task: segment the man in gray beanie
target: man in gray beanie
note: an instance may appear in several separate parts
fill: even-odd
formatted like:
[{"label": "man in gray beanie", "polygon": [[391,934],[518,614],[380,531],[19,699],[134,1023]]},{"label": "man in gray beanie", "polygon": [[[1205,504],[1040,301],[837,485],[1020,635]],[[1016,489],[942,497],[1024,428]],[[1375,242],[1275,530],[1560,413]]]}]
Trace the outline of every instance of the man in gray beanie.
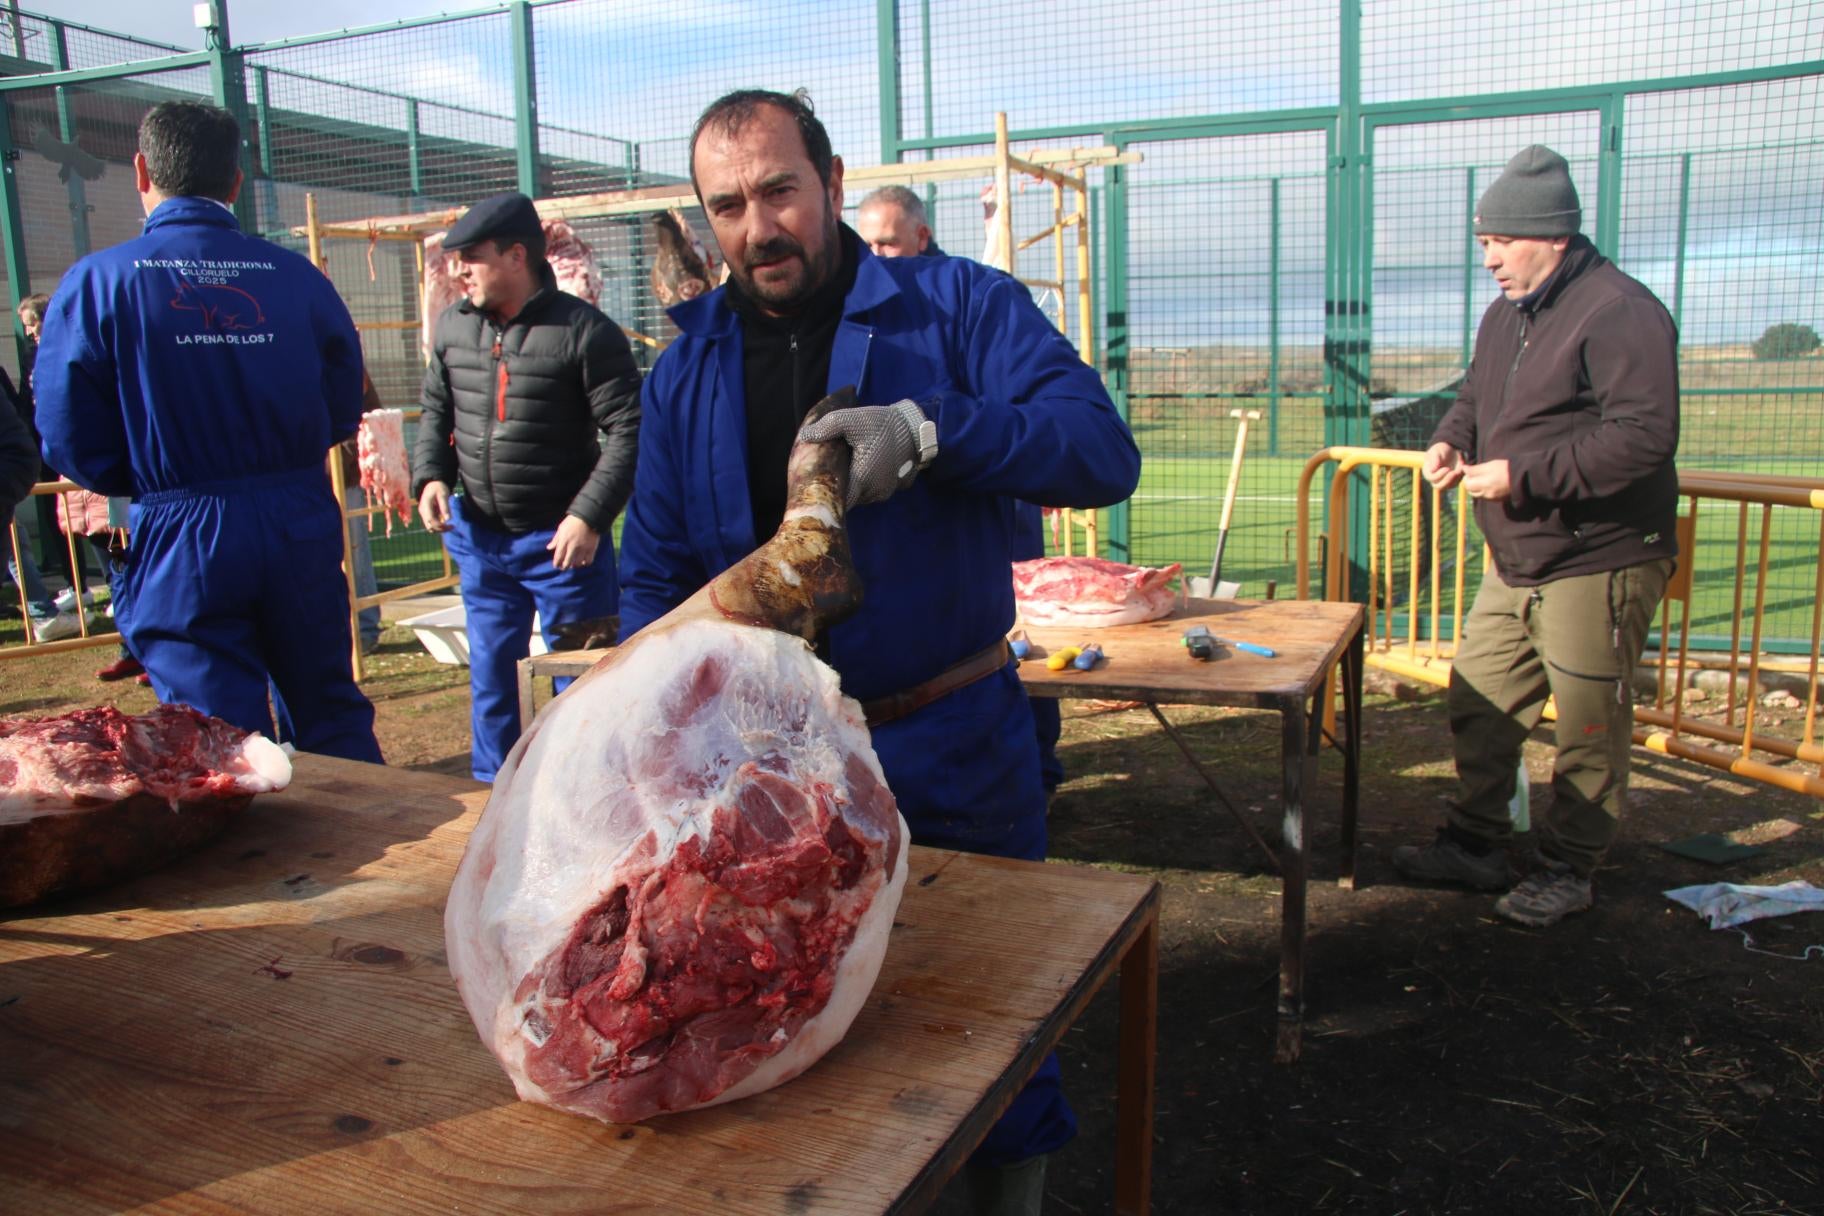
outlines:
[{"label": "man in gray beanie", "polygon": [[[1614,838],[1625,804],[1632,726],[1631,678],[1657,605],[1675,568],[1679,399],[1676,326],[1649,289],[1617,269],[1581,234],[1581,204],[1562,155],[1536,144],[1515,155],[1481,200],[1473,223],[1485,264],[1505,295],[1485,311],[1467,378],[1424,455],[1423,475],[1441,490],[1460,484],[1472,497],[1492,558],[1458,640],[1448,697],[1459,785],[1434,843],[1395,849],[1394,867],[1409,878],[1507,892],[1494,905],[1498,915],[1540,928],[1593,906],[1592,876]],[[1506,853],[1521,745],[1539,720],[1549,693],[1557,707],[1552,807],[1537,837],[1537,866],[1515,886]]]}]

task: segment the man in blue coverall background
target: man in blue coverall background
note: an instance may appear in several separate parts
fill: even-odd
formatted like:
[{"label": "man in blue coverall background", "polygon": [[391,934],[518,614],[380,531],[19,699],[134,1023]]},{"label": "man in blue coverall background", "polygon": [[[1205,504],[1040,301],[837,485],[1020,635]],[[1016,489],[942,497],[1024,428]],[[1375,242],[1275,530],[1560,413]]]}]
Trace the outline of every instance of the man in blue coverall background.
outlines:
[{"label": "man in blue coverall background", "polygon": [[[859,613],[829,631],[819,647],[868,715],[874,748],[916,843],[1036,860],[1046,853],[1045,797],[1031,712],[1004,640],[1014,616],[1011,580],[1015,500],[1086,507],[1113,504],[1133,493],[1140,454],[1099,380],[1011,277],[961,258],[877,258],[841,223],[842,167],[804,97],[749,91],[717,100],[698,121],[691,144],[693,182],[731,273],[728,284],[669,311],[682,334],[661,356],[645,384],[638,480],[622,532],[622,637],[657,619],[774,533],[783,515],[787,458],[807,410],[830,389],[853,384],[865,405],[831,414],[803,432],[808,440],[846,439],[853,451],[848,539],[866,593]],[[1048,1059],[976,1152],[965,1175],[978,1211],[1037,1212],[1046,1156],[1075,1135],[1055,1056]]]},{"label": "man in blue coverall background", "polygon": [[362,357],[354,323],[328,279],[301,256],[241,232],[229,205],[241,189],[239,125],[227,111],[183,100],[156,105],[142,120],[134,167],[147,219],[143,236],[80,260],[63,278],[44,321],[35,379],[44,458],[76,483],[102,494],[133,497],[128,595],[116,622],[149,673],[158,696],[293,743],[302,750],[380,763],[371,705],[352,679],[348,591],[341,569],[343,518],[331,490],[325,459],[331,446],[355,432],[362,408]]}]

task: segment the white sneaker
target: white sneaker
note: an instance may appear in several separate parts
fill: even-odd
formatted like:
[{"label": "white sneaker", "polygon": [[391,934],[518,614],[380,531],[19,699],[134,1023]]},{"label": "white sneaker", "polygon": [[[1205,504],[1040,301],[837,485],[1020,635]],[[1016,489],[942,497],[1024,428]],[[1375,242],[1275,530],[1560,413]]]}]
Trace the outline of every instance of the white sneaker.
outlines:
[{"label": "white sneaker", "polygon": [[[67,612],[75,608],[76,594],[73,588],[66,588],[55,595],[54,603],[59,612]],[[86,606],[95,604],[99,597],[94,590],[85,590],[82,595],[82,603]]]},{"label": "white sneaker", "polygon": [[50,642],[75,636],[81,632],[81,624],[74,613],[63,611],[48,620],[32,622],[32,632],[35,642],[40,643]]}]

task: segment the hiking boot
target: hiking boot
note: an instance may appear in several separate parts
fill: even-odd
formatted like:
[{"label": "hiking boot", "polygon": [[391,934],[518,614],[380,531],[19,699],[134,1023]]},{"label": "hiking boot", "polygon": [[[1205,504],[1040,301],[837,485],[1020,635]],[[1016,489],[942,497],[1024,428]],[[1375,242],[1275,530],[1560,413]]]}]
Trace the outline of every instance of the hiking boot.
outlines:
[{"label": "hiking boot", "polygon": [[145,670],[137,659],[127,656],[122,656],[97,671],[96,678],[103,682],[112,682],[139,675]]},{"label": "hiking boot", "polygon": [[1551,926],[1569,915],[1588,910],[1594,905],[1591,879],[1579,875],[1566,863],[1540,855],[1541,869],[1529,875],[1495,903],[1495,912],[1505,918],[1528,926],[1542,928]]},{"label": "hiking boot", "polygon": [[1423,846],[1398,846],[1391,854],[1392,865],[1403,877],[1420,881],[1462,886],[1485,891],[1506,890],[1513,880],[1505,850],[1491,844],[1485,853],[1478,854],[1448,828],[1440,828],[1433,843]]}]

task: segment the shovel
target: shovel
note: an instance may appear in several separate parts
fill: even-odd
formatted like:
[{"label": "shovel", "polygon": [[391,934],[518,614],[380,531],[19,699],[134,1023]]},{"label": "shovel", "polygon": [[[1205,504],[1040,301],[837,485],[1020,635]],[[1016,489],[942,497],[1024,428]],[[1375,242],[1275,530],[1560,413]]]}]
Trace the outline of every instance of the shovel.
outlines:
[{"label": "shovel", "polygon": [[1199,598],[1234,599],[1240,590],[1239,583],[1220,581],[1220,574],[1246,448],[1246,438],[1250,423],[1263,417],[1259,410],[1231,410],[1230,417],[1239,419],[1230,471],[1219,523],[1219,532],[1208,578],[1191,578],[1190,594]]}]

